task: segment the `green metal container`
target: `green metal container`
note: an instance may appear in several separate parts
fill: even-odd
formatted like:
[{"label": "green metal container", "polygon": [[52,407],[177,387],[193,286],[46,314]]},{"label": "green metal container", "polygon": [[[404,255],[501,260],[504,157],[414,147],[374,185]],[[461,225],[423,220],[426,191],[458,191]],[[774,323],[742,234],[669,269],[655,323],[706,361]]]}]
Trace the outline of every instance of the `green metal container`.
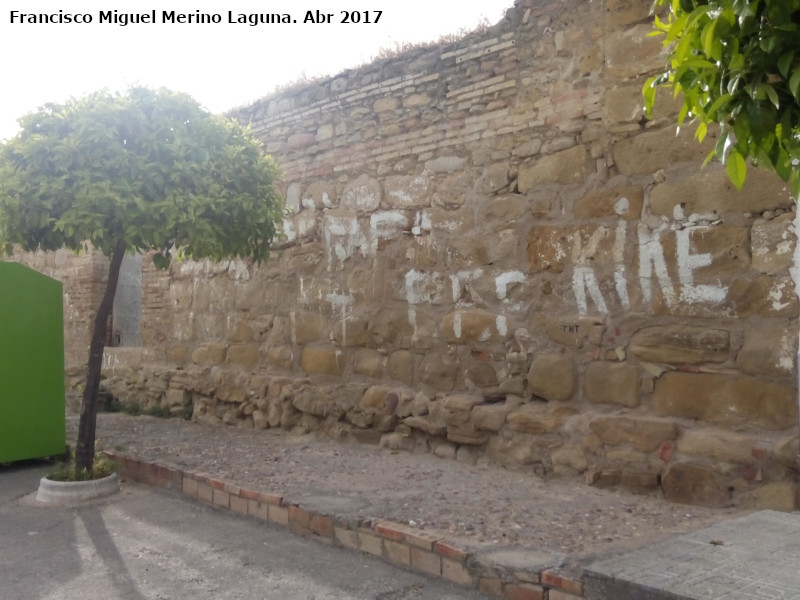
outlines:
[{"label": "green metal container", "polygon": [[0,261],[0,463],[62,454],[65,450],[65,388],[62,283],[17,263]]}]

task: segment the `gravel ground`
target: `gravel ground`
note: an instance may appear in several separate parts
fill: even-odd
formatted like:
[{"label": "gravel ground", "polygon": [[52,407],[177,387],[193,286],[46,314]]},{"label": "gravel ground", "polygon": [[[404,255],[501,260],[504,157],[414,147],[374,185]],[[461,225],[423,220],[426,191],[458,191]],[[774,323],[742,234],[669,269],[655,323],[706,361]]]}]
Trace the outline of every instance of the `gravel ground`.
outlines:
[{"label": "gravel ground", "polygon": [[[382,518],[428,530],[473,548],[497,545],[530,548],[564,554],[568,563],[581,564],[597,557],[618,553],[743,514],[735,509],[714,509],[669,503],[660,498],[594,488],[577,479],[542,479],[532,474],[491,467],[474,466],[425,454],[398,453],[368,445],[345,444],[271,430],[257,431],[170,419],[102,413],[98,419],[98,448],[105,448],[203,473],[261,491],[277,493],[301,505],[304,498],[324,498],[356,501],[359,506],[358,516]],[[69,418],[68,437],[74,441],[78,418]]]}]

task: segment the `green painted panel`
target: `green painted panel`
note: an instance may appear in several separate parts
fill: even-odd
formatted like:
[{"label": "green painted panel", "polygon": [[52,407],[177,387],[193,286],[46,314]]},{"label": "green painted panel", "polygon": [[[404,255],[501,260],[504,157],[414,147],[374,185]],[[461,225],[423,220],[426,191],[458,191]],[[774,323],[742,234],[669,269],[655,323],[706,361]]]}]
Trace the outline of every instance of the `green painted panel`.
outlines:
[{"label": "green painted panel", "polygon": [[65,406],[62,284],[16,262],[0,262],[0,463],[64,453],[65,445]]}]

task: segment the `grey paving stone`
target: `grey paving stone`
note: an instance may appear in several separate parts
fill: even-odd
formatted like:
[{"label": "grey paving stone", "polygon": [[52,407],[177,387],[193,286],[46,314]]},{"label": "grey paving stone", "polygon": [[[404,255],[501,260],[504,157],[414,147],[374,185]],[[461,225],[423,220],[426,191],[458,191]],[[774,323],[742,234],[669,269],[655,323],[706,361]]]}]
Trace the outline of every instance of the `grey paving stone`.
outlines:
[{"label": "grey paving stone", "polygon": [[584,593],[587,600],[703,600],[800,600],[800,514],[763,511],[725,522],[642,549],[591,564],[584,572]]}]

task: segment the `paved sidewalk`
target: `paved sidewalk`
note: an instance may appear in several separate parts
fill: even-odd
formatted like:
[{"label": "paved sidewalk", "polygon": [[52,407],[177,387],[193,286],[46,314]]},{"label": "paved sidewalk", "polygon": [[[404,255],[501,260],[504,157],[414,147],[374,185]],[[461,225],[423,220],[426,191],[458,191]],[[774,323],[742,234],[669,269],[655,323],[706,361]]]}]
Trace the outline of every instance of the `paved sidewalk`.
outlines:
[{"label": "paved sidewalk", "polygon": [[764,511],[728,521],[639,550],[592,564],[584,572],[585,597],[594,600],[717,600],[800,599],[800,514]]},{"label": "paved sidewalk", "polygon": [[325,546],[268,523],[257,523],[171,493],[128,481],[119,494],[74,506],[40,505],[32,496],[47,465],[33,461],[0,468],[0,599],[5,600],[266,600],[478,600],[485,597],[476,591],[460,589],[440,579],[394,567],[374,557],[331,546]]},{"label": "paved sidewalk", "polygon": [[[251,518],[272,522],[327,543],[378,556],[398,566],[431,574],[505,600],[731,600],[735,598],[800,598],[798,547],[791,541],[800,526],[800,514],[752,513],[667,504],[654,498],[627,496],[554,480],[536,482],[533,477],[468,466],[428,455],[396,454],[378,448],[318,442],[310,438],[278,437],[259,432],[151,419],[115,416],[101,419],[98,431],[106,448],[116,448],[123,475],[154,485],[172,488],[202,502]],[[469,536],[469,519],[482,520],[486,536]],[[437,527],[443,514],[459,527],[448,530]],[[426,517],[424,528],[405,516],[410,514]],[[591,537],[588,544],[574,545],[575,538]],[[772,534],[776,528],[786,533],[781,538]],[[610,513],[619,511],[626,519],[620,520]],[[749,595],[735,595],[742,586]],[[660,524],[646,532],[648,523]]]}]

